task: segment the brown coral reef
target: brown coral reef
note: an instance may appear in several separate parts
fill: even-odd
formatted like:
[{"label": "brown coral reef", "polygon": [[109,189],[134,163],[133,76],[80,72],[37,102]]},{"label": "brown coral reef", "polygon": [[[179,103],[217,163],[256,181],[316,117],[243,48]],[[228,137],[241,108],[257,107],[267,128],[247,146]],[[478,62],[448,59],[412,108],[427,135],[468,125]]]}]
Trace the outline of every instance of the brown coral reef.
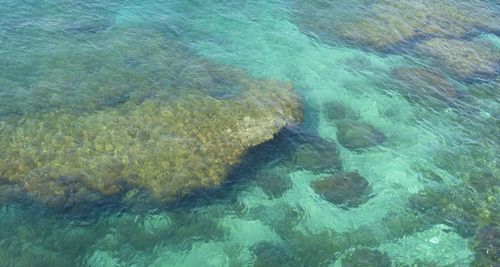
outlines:
[{"label": "brown coral reef", "polygon": [[[378,49],[387,48],[398,43],[412,40],[421,37],[461,37],[479,29],[484,29],[490,31],[499,31],[498,17],[481,1],[473,0],[466,0],[457,2],[447,1],[391,1],[387,0],[373,1],[344,1],[333,3],[321,0],[312,1],[296,1],[295,5],[299,27],[306,31],[311,31],[321,36],[331,36],[336,35],[355,42],[366,44]],[[346,4],[350,10],[358,8],[354,16],[345,14]]]},{"label": "brown coral reef", "polygon": [[455,77],[463,80],[473,77],[485,77],[494,76],[497,72],[500,65],[500,50],[487,41],[469,41],[439,38],[436,38],[420,43],[416,46],[416,50],[420,53],[431,58],[436,64],[444,69]]},{"label": "brown coral reef", "polygon": [[[191,55],[181,54],[183,50],[170,50],[167,54],[157,42],[164,41],[156,35],[154,40],[141,40],[146,49],[153,43],[156,48],[155,53],[160,56],[152,63],[161,67],[157,69],[146,69],[141,72],[133,68],[124,74],[121,70],[105,69],[106,72],[129,76],[127,80],[136,81],[126,88],[118,88],[116,97],[120,97],[121,93],[140,95],[140,98],[127,98],[111,105],[86,107],[85,101],[101,96],[99,88],[108,86],[108,82],[100,82],[107,74],[96,71],[97,81],[88,75],[75,76],[50,88],[52,92],[64,91],[65,86],[76,85],[80,91],[86,93],[82,103],[75,102],[76,107],[69,102],[51,108],[43,107],[37,112],[5,116],[0,121],[0,180],[2,184],[2,192],[11,192],[10,187],[26,192],[36,199],[53,206],[78,203],[97,196],[118,194],[129,188],[139,188],[150,192],[157,200],[167,201],[183,195],[193,189],[219,184],[249,148],[269,140],[287,123],[301,121],[301,103],[290,84],[268,80],[256,80],[236,70],[210,63]],[[173,71],[183,71],[177,75],[166,73],[162,85],[150,81],[168,70],[169,65]],[[63,100],[74,99],[63,94],[55,95]],[[220,96],[226,91],[238,93]],[[137,58],[143,58],[145,53],[138,53]],[[136,57],[127,59],[133,62]]]},{"label": "brown coral reef", "polygon": [[[346,42],[372,50],[383,51],[401,50],[406,53],[414,54],[432,62],[436,66],[444,70],[457,80],[472,81],[489,79],[498,75],[500,66],[500,49],[490,42],[482,39],[480,34],[489,33],[498,34],[500,30],[500,18],[490,6],[485,1],[473,0],[449,1],[390,1],[386,0],[372,1],[343,1],[332,3],[322,0],[294,1],[295,20],[302,31],[313,35],[328,43]],[[348,14],[343,10],[356,10]]]}]

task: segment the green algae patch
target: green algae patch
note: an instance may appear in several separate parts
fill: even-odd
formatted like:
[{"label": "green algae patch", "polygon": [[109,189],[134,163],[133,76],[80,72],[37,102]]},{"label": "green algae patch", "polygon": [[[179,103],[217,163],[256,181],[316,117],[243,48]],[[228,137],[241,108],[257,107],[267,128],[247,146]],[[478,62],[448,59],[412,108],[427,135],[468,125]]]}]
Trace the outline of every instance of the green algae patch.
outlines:
[{"label": "green algae patch", "polygon": [[[385,49],[399,43],[413,40],[417,38],[430,36],[439,37],[461,37],[477,30],[498,31],[499,20],[494,14],[484,3],[474,0],[462,1],[458,3],[447,1],[394,1],[384,0],[375,2],[371,1],[349,1],[350,3],[343,2],[331,4],[319,0],[315,1],[296,1],[298,26],[307,32],[312,32],[320,37],[330,38],[334,36],[360,44],[364,44],[376,49]],[[352,14],[346,14],[344,9],[353,10]]]},{"label": "green algae patch", "polygon": [[128,186],[139,187],[151,191],[158,200],[168,200],[185,193],[194,188],[210,186],[221,183],[232,166],[236,164],[248,148],[269,140],[288,122],[300,120],[300,103],[289,84],[267,81],[248,80],[242,80],[249,88],[241,97],[234,99],[217,99],[207,96],[185,95],[171,101],[149,100],[139,104],[125,104],[118,108],[112,108],[82,116],[56,111],[40,115],[23,116],[18,120],[0,122],[0,141],[2,160],[0,167],[0,177],[14,183],[24,184],[24,189],[43,201],[59,197],[63,203],[69,195],[77,195],[84,199],[89,191],[96,191],[105,195],[118,193]]}]

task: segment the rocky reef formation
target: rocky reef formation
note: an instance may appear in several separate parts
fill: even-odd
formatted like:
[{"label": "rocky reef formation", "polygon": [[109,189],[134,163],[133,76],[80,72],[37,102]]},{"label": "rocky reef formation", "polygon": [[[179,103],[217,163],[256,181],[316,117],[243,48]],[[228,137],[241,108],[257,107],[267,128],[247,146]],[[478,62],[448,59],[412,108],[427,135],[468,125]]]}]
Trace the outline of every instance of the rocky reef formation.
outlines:
[{"label": "rocky reef formation", "polygon": [[284,128],[280,132],[273,140],[259,147],[259,152],[256,156],[261,160],[272,163],[272,165],[280,165],[290,169],[299,170],[305,170],[317,173],[329,173],[337,171],[342,168],[342,163],[336,147],[335,143],[323,138],[313,131],[304,127],[296,125],[291,125]]},{"label": "rocky reef formation", "polygon": [[293,260],[292,252],[285,246],[281,246],[278,244],[271,242],[262,242],[257,244],[252,248],[252,252],[256,255],[256,259],[252,266],[259,267],[272,266],[281,267],[292,266],[298,264]]},{"label": "rocky reef formation", "polygon": [[426,187],[419,192],[409,197],[409,206],[420,214],[429,223],[440,223],[448,225],[455,228],[459,234],[465,237],[469,237],[473,236],[478,228],[488,225],[496,224],[500,219],[499,215],[500,207],[498,200],[498,185],[492,187],[491,191],[481,192],[475,190],[468,183],[449,187],[440,186]]},{"label": "rocky reef formation", "polygon": [[456,79],[465,81],[491,79],[499,74],[500,64],[500,50],[491,43],[481,38],[480,33],[500,33],[500,18],[489,4],[479,0],[445,1],[391,1],[387,0],[375,1],[341,1],[333,3],[320,0],[309,1],[295,1],[293,5],[295,21],[302,31],[316,37],[329,44],[336,44],[346,42],[369,50],[382,51],[397,51],[414,55],[428,59],[435,66],[450,74]]},{"label": "rocky reef formation", "polygon": [[462,80],[493,77],[498,74],[500,67],[500,49],[495,47],[490,43],[483,41],[470,41],[440,38],[434,38],[415,45],[417,52],[429,57],[434,63],[448,72],[458,79]]},{"label": "rocky reef formation", "polygon": [[271,139],[286,123],[300,118],[298,111],[299,103],[288,85],[274,82],[254,82],[241,99],[223,100],[199,96],[185,96],[171,101],[149,100],[137,105],[131,104],[83,116],[74,115],[60,112],[52,112],[41,115],[24,116],[18,121],[4,121],[0,124],[1,132],[0,141],[3,159],[0,170],[0,176],[9,181],[23,183],[26,190],[42,199],[53,198],[68,198],[67,194],[86,195],[87,190],[95,190],[104,194],[113,194],[121,191],[125,184],[142,187],[150,191],[159,199],[168,199],[176,196],[191,188],[208,186],[220,183],[230,168],[235,164],[248,148]]},{"label": "rocky reef formation", "polygon": [[292,183],[287,175],[274,171],[263,171],[256,175],[255,182],[269,198],[277,198],[283,196],[287,190],[288,190],[292,187]]},{"label": "rocky reef formation", "polygon": [[[377,1],[343,1],[332,3],[321,0],[311,0],[309,1],[295,1],[294,8],[299,27],[306,32],[312,32],[320,37],[327,37],[326,39],[336,36],[352,41],[358,44],[365,44],[377,49],[386,49],[398,44],[424,37],[459,37],[464,36],[479,29],[485,29],[489,31],[498,31],[500,23],[498,17],[482,1],[470,0],[456,2],[436,1],[391,1],[387,0]],[[343,12],[350,9],[355,16]]]},{"label": "rocky reef formation", "polygon": [[[450,150],[446,150],[437,157],[435,161],[438,167],[457,178],[453,184],[445,184],[445,179],[433,181],[419,192],[409,197],[409,206],[421,216],[428,223],[439,223],[454,227],[459,234],[465,237],[470,238],[476,234],[480,228],[490,225],[496,225],[500,220],[500,170],[496,163],[498,152],[497,146],[488,146],[483,147],[476,144],[472,146],[464,146]],[[476,127],[474,131],[481,131],[481,127]]]},{"label": "rocky reef formation", "polygon": [[340,102],[336,101],[332,101],[325,103],[322,105],[322,109],[325,117],[328,121],[333,123],[333,122],[341,120],[351,119],[353,120],[358,119],[359,115],[356,111],[353,110],[349,107]]},{"label": "rocky reef formation", "polygon": [[321,138],[319,138],[314,141],[298,145],[295,149],[293,156],[292,164],[296,166],[296,168],[307,170],[314,172],[330,172],[341,168],[341,161],[336,149],[335,145],[331,142]]},{"label": "rocky reef formation", "polygon": [[[102,38],[95,51],[89,50],[89,55],[80,54],[73,59],[61,62],[58,68],[46,69],[51,73],[39,76],[31,93],[38,106],[28,108],[21,106],[21,112],[7,112],[0,122],[0,178],[3,192],[24,191],[34,198],[50,205],[69,205],[107,195],[115,195],[135,187],[150,192],[156,200],[169,201],[194,189],[220,184],[249,148],[269,140],[287,123],[301,121],[301,102],[289,84],[270,80],[256,80],[237,70],[208,62],[187,52],[174,42],[166,40],[163,36],[149,32],[116,30],[119,32],[92,33],[97,39]],[[114,44],[123,37],[130,41],[129,48]],[[51,64],[56,64],[59,60],[57,56]]]},{"label": "rocky reef formation", "polygon": [[373,126],[369,124],[364,122],[347,120],[344,120],[336,122],[337,132],[337,139],[340,144],[350,150],[354,151],[371,147],[376,146],[383,143],[386,139],[385,135]]},{"label": "rocky reef formation", "polygon": [[386,136],[379,130],[370,124],[359,120],[359,114],[348,106],[340,102],[333,101],[322,104],[322,108],[325,118],[331,125],[336,127],[336,131],[337,141],[346,148],[353,151],[360,151],[360,150],[372,147],[377,146],[385,142]]},{"label": "rocky reef formation", "polygon": [[448,80],[444,75],[424,68],[408,67],[394,69],[391,76],[395,79],[396,83],[394,87],[397,87],[397,90],[401,92],[404,97],[410,101],[432,107],[446,107],[456,102],[459,96],[459,92]]},{"label": "rocky reef formation", "polygon": [[367,180],[356,172],[349,173],[339,173],[331,176],[325,177],[312,183],[311,185],[315,192],[322,196],[326,200],[334,204],[347,208],[356,207],[364,203],[369,199],[372,192],[372,189]]}]

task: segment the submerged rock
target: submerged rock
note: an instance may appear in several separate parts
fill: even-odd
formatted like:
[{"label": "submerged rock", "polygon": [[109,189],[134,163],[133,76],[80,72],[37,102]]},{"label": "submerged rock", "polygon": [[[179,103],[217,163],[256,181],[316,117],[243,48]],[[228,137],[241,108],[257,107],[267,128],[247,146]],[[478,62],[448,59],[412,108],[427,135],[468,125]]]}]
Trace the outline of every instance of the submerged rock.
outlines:
[{"label": "submerged rock", "polygon": [[270,171],[266,171],[258,174],[255,180],[256,184],[260,187],[267,196],[271,198],[275,198],[283,196],[284,193],[292,187],[292,184],[288,177],[285,177],[285,175]]},{"label": "submerged rock", "polygon": [[438,73],[423,68],[404,67],[395,69],[392,73],[392,76],[396,79],[398,87],[404,97],[411,101],[416,102],[421,104],[435,106],[446,106],[456,101],[459,93],[454,87],[446,78],[446,77]]},{"label": "submerged rock", "polygon": [[220,223],[220,219],[213,216],[203,211],[186,210],[188,211],[177,211],[170,214],[172,221],[172,226],[165,230],[166,234],[164,236],[169,236],[163,241],[183,249],[186,249],[192,246],[196,242],[200,242],[218,241],[223,240],[226,236],[225,228]]},{"label": "submerged rock", "polygon": [[252,248],[252,252],[256,255],[256,259],[253,264],[254,267],[259,267],[274,266],[278,267],[282,266],[284,267],[291,266],[295,265],[291,251],[286,247],[273,242],[261,242],[256,245]]},{"label": "submerged rock", "polygon": [[312,0],[308,1],[294,1],[294,10],[299,27],[306,32],[310,32],[329,41],[334,35],[359,44],[365,44],[376,49],[386,49],[398,44],[414,40],[418,38],[431,36],[438,37],[461,37],[479,29],[496,32],[500,30],[500,21],[493,11],[481,1],[475,0],[470,0],[454,2],[448,1],[428,1],[422,0],[412,1],[408,0],[398,1],[383,0],[379,1],[349,1],[332,3],[320,0]]},{"label": "submerged rock", "polygon": [[337,151],[336,145],[332,142],[321,137],[317,134],[300,126],[291,125],[282,129],[272,142],[267,143],[263,148],[264,152],[261,156],[271,161],[278,161],[278,163],[286,165],[287,168],[312,171],[313,172],[332,172],[341,169],[341,161]]},{"label": "submerged rock", "polygon": [[333,143],[323,140],[318,142],[309,144],[304,144],[297,147],[294,154],[293,163],[297,168],[303,169],[315,172],[327,172],[340,169],[341,165],[340,159],[335,147]]},{"label": "submerged rock", "polygon": [[353,110],[349,107],[340,102],[335,101],[331,101],[324,104],[323,105],[323,115],[324,113],[326,119],[330,122],[334,122],[339,120],[352,119],[356,119],[358,118],[358,114]]},{"label": "submerged rock", "polygon": [[383,143],[386,138],[384,134],[371,125],[366,123],[357,121],[344,120],[336,123],[337,131],[337,139],[340,144],[350,150],[357,150],[379,145]]},{"label": "submerged rock", "polygon": [[483,78],[489,78],[499,74],[500,66],[500,49],[495,47],[491,44],[483,41],[470,41],[440,38],[434,38],[417,44],[416,49],[417,52],[432,59],[435,63],[457,78],[462,80]]},{"label": "submerged rock", "polygon": [[[55,205],[64,205],[95,198],[96,193],[101,196],[111,196],[136,188],[150,192],[158,201],[169,201],[194,189],[220,184],[249,148],[270,140],[287,124],[300,121],[302,116],[300,100],[289,84],[268,80],[256,80],[239,71],[211,63],[170,46],[170,43],[158,35],[135,35],[129,36],[136,53],[117,56],[124,49],[112,43],[120,34],[115,33],[106,40],[100,40],[118,50],[110,50],[114,64],[104,71],[98,66],[90,71],[86,68],[70,74],[71,79],[62,81],[53,75],[46,76],[50,90],[40,86],[40,92],[54,91],[58,101],[40,101],[48,97],[41,96],[36,100],[45,105],[22,116],[12,115],[0,120],[0,177],[12,184],[19,185],[35,199]],[[227,98],[214,98],[206,91],[222,84],[241,93]],[[96,106],[94,102],[102,99],[104,94],[117,99],[112,105]],[[118,67],[124,64],[139,65],[124,72]],[[150,65],[139,64],[145,58],[152,61]],[[67,90],[71,84],[76,84],[76,91]],[[133,45],[140,42],[143,48]],[[125,92],[129,97],[120,97]],[[103,53],[103,61],[108,57]],[[108,31],[101,34],[112,34]]]},{"label": "submerged rock", "polygon": [[391,267],[391,260],[388,255],[377,250],[366,248],[357,248],[347,256],[342,259],[342,267]]},{"label": "submerged rock", "polygon": [[319,233],[312,234],[289,228],[289,233],[284,238],[295,256],[296,264],[292,266],[331,266],[335,261],[335,255],[339,250],[336,245],[336,234],[329,231],[323,231]]},{"label": "submerged rock", "polygon": [[348,208],[356,207],[364,203],[369,199],[372,192],[372,189],[367,180],[356,172],[352,172],[350,173],[340,173],[330,176],[325,177],[319,180],[312,182],[311,186],[317,194],[321,195],[326,200],[337,205]]},{"label": "submerged rock", "polygon": [[[206,97],[186,96],[173,102],[154,100],[144,102],[139,105],[126,105],[118,109],[112,109],[81,116],[55,112],[40,115],[24,116],[22,121],[12,123],[2,122],[0,141],[3,157],[0,167],[0,175],[12,182],[23,182],[26,189],[41,198],[52,197],[56,195],[66,196],[66,185],[58,182],[61,177],[77,177],[81,185],[108,195],[122,191],[122,185],[137,186],[152,192],[158,199],[165,200],[184,194],[188,189],[219,184],[233,165],[237,163],[248,148],[271,139],[287,122],[294,121],[298,104],[289,87],[272,82],[256,82],[254,88],[246,93],[244,98],[237,100],[218,100]],[[269,99],[280,101],[265,105],[262,101]]]},{"label": "submerged rock", "polygon": [[287,235],[290,231],[290,230],[299,225],[302,221],[304,217],[305,212],[303,208],[299,206],[292,206],[285,204],[276,204],[278,205],[266,206],[259,206],[252,208],[249,214],[249,219],[253,220],[257,220],[268,226],[274,230],[278,235]]}]

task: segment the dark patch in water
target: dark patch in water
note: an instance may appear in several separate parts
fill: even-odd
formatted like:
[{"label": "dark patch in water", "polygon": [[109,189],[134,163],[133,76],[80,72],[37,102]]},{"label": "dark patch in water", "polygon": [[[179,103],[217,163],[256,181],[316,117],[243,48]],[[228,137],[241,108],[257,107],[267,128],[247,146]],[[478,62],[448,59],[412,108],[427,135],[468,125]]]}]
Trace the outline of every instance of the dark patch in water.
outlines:
[{"label": "dark patch in water", "polygon": [[252,248],[252,252],[256,255],[256,259],[253,265],[255,267],[264,267],[269,266],[278,267],[283,266],[283,267],[296,265],[293,259],[292,254],[289,248],[285,246],[272,242],[261,242],[256,245]]},{"label": "dark patch in water", "polygon": [[101,20],[78,21],[76,21],[72,23],[64,28],[64,32],[70,33],[73,34],[93,34],[102,32],[112,27],[113,22],[106,20]]},{"label": "dark patch in water", "polygon": [[474,240],[473,246],[476,252],[475,261],[476,264],[473,266],[497,266],[496,264],[500,262],[500,226],[496,225],[489,225],[480,229]]},{"label": "dark patch in water", "polygon": [[350,150],[357,151],[368,148],[377,146],[385,142],[386,138],[383,133],[373,126],[367,123],[358,121],[348,120],[344,120],[336,122],[337,132],[337,139],[341,145],[345,147]]},{"label": "dark patch in water", "polygon": [[[60,216],[77,220],[94,220],[102,215],[130,211],[140,213],[144,213],[150,210],[163,210],[167,211],[180,210],[191,210],[219,203],[233,205],[239,193],[244,189],[255,184],[253,179],[264,170],[274,167],[293,165],[293,158],[297,148],[303,145],[322,148],[322,144],[328,144],[328,149],[332,148],[330,142],[325,141],[310,131],[299,126],[286,126],[273,139],[250,149],[238,165],[233,168],[225,182],[217,186],[195,190],[186,195],[168,203],[159,203],[153,200],[148,192],[130,188],[125,184],[121,185],[124,189],[122,193],[106,196],[100,196],[87,201],[73,202],[64,206],[52,205],[47,206],[32,200],[27,195],[23,197],[23,201],[8,202],[4,204],[9,205],[15,203],[22,206],[26,209],[32,209],[50,213],[54,216]],[[335,150],[335,158],[320,158],[328,161],[323,171],[330,172],[340,169],[340,162]],[[288,177],[283,177],[284,189],[277,189],[276,194],[280,196],[289,185]],[[73,181],[69,178],[61,178],[60,183],[66,183]],[[68,192],[67,197],[71,198],[75,192]],[[266,188],[271,192],[276,191],[271,188]],[[313,150],[311,153],[318,153]]]},{"label": "dark patch in water", "polygon": [[292,184],[288,177],[282,174],[276,172],[270,171],[262,171],[257,174],[255,180],[256,184],[260,187],[267,196],[271,198],[277,198],[283,196],[287,190],[289,190],[292,186]]},{"label": "dark patch in water", "polygon": [[392,263],[388,255],[377,250],[366,248],[357,248],[347,256],[342,259],[342,267],[390,267]]},{"label": "dark patch in water", "polygon": [[356,172],[349,173],[339,173],[331,176],[323,177],[322,179],[312,182],[311,185],[315,192],[320,195],[326,200],[345,209],[358,207],[360,205],[366,202],[372,195],[372,188],[366,179]]},{"label": "dark patch in water", "polygon": [[124,95],[120,95],[110,98],[106,98],[104,101],[104,105],[108,107],[113,107],[121,105],[125,103],[130,99],[129,94],[122,94]]}]

